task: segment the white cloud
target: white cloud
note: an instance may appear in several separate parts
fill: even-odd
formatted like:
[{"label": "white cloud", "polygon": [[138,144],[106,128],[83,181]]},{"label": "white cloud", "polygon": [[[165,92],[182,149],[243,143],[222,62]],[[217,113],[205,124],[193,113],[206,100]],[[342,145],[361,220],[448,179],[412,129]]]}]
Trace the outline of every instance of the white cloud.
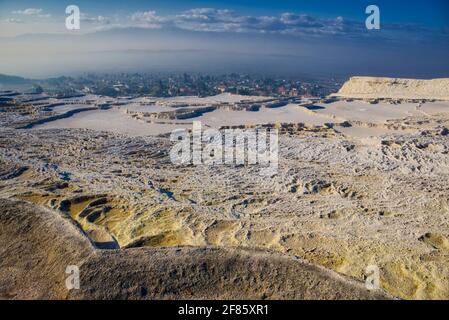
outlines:
[{"label": "white cloud", "polygon": [[165,25],[169,24],[171,21],[171,17],[166,17],[158,16],[155,11],[139,11],[132,14],[130,18],[131,18],[131,25],[134,26],[144,28],[158,29],[163,27]]},{"label": "white cloud", "polygon": [[45,13],[44,14],[44,10],[40,8],[26,8],[28,9],[21,10],[17,10],[12,12],[13,14],[26,16],[30,16],[42,18],[47,18],[51,17],[51,14]]},{"label": "white cloud", "polygon": [[14,14],[27,15],[38,15],[42,13],[43,11],[43,9],[31,8],[27,8],[29,9],[13,11]]},{"label": "white cloud", "polygon": [[351,31],[351,25],[346,23],[342,17],[338,17],[334,19],[325,19],[304,14],[286,13],[274,16],[251,16],[238,14],[234,11],[226,9],[202,8],[194,8],[176,15],[164,16],[157,15],[156,11],[140,11],[136,12],[130,16],[130,21],[122,23],[123,25],[150,28],[161,28],[169,26],[185,30],[204,32],[236,32],[274,34],[284,34],[297,35],[344,34]]},{"label": "white cloud", "polygon": [[[194,8],[177,14],[167,15],[160,15],[154,10],[131,12],[127,15],[91,16],[82,12],[81,17],[82,21],[88,24],[87,30],[91,31],[106,30],[117,28],[137,28],[158,29],[167,28],[203,32],[218,32],[251,33],[315,37],[324,36],[345,36],[355,38],[379,37],[396,38],[404,37],[404,33],[421,35],[432,33],[418,26],[390,25],[384,25],[381,33],[366,32],[364,21],[347,20],[340,16],[333,18],[327,18],[306,14],[288,12],[274,15],[244,15],[232,10],[226,9],[204,8]],[[30,8],[13,12],[16,16],[6,20],[10,23],[20,23],[23,19],[26,23],[29,19],[46,18],[52,16],[40,8]],[[439,30],[441,34],[449,35],[448,31]]]},{"label": "white cloud", "polygon": [[142,12],[136,12],[130,16],[133,21],[143,21],[153,23],[158,22],[162,22],[166,21],[166,18],[161,17],[156,14],[156,11],[146,11]]},{"label": "white cloud", "polygon": [[81,21],[82,21],[90,23],[103,24],[101,25],[110,24],[111,22],[111,18],[99,15],[100,16],[91,17],[86,14],[81,13]]}]

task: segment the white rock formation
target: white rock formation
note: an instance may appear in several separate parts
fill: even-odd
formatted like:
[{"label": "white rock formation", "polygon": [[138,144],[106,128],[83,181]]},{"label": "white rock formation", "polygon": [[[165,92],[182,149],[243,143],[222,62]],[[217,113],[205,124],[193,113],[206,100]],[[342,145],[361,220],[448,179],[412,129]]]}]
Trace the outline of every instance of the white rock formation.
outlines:
[{"label": "white rock formation", "polygon": [[379,98],[402,99],[424,99],[449,100],[449,78],[434,79],[430,80],[406,79],[392,78],[370,77],[351,77],[334,96],[339,97],[361,99],[375,99]]}]

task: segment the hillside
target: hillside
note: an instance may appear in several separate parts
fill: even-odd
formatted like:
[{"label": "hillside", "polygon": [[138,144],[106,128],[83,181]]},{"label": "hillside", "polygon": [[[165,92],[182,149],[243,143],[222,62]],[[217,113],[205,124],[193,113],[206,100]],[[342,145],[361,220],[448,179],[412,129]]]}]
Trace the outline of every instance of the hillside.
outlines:
[{"label": "hillside", "polygon": [[17,76],[6,75],[4,74],[0,74],[0,84],[5,85],[21,85],[32,84],[34,80],[32,80]]},{"label": "hillside", "polygon": [[[211,247],[143,248],[112,250],[98,250],[70,218],[61,213],[20,201],[0,199],[1,212],[0,217],[0,299],[178,299],[192,298],[197,299],[252,299],[256,298],[287,299],[382,299],[388,297],[381,292],[368,292],[363,284],[329,270],[283,255],[262,251],[215,248]],[[67,265],[78,265],[80,269],[80,290],[68,291],[65,286],[66,270]]]},{"label": "hillside", "polygon": [[426,80],[390,78],[371,77],[351,77],[334,96],[346,98],[365,99],[390,98],[391,99],[410,99],[449,100],[449,78]]}]

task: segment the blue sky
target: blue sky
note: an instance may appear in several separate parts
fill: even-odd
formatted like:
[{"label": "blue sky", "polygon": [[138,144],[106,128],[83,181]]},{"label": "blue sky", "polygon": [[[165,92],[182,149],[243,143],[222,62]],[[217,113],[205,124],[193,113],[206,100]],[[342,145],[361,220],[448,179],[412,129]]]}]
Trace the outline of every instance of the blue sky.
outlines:
[{"label": "blue sky", "polygon": [[29,8],[38,8],[54,17],[63,16],[65,7],[70,4],[75,4],[79,6],[82,12],[94,16],[110,16],[115,14],[124,15],[140,11],[155,11],[161,15],[175,14],[195,8],[211,8],[232,10],[242,15],[264,15],[268,16],[281,14],[287,12],[332,18],[339,16],[356,21],[362,21],[366,18],[364,10],[369,4],[374,4],[380,7],[382,16],[382,22],[389,24],[414,24],[438,28],[449,27],[449,0],[417,0],[408,2],[400,0],[376,0],[372,1],[360,0],[275,0],[234,0],[220,1],[214,0],[210,1],[198,0],[113,0],[105,1],[78,0],[74,1],[54,0],[39,1],[33,0],[0,0],[0,19],[16,18],[20,19],[15,12]]},{"label": "blue sky", "polygon": [[2,16],[6,16],[9,10],[32,8],[43,8],[54,16],[62,12],[68,4],[77,4],[82,10],[99,15],[107,15],[119,12],[129,12],[141,10],[155,10],[165,14],[196,8],[203,8],[210,7],[224,9],[232,9],[245,14],[262,14],[267,15],[286,12],[294,12],[325,16],[341,16],[357,20],[364,19],[364,8],[371,4],[379,5],[386,23],[415,23],[433,26],[449,26],[449,0],[416,0],[412,1],[392,0],[376,0],[372,1],[358,0],[275,0],[229,0],[225,1],[181,0],[130,0],[126,1],[118,0],[101,1],[83,0],[70,1],[56,0],[37,1],[33,0],[0,0],[0,8],[2,12]]},{"label": "blue sky", "polygon": [[[297,72],[353,75],[357,74],[372,75],[431,77],[449,76],[449,0],[421,0],[409,2],[396,0],[276,0],[245,1],[159,0],[52,0],[44,1],[22,0],[0,0],[0,73],[11,73],[36,76],[64,74],[70,64],[70,72],[111,71],[121,67],[123,71],[147,70],[192,71],[222,71]],[[78,5],[81,11],[81,31],[68,31],[65,27],[65,7],[71,4]],[[367,30],[365,26],[365,8],[372,4],[379,6],[381,13],[381,30]],[[155,56],[162,51],[170,54]]]},{"label": "blue sky", "polygon": [[[200,31],[273,32],[304,35],[299,31],[317,33],[332,34],[331,29],[341,34],[347,33],[353,36],[357,33],[363,36],[369,35],[363,27],[366,18],[365,9],[370,3],[380,7],[383,32],[411,29],[416,35],[431,30],[431,34],[449,33],[449,0],[418,0],[410,2],[395,0],[319,0],[262,0],[258,1],[250,0],[207,1],[201,0],[95,0],[78,0],[74,1],[54,0],[41,1],[31,0],[0,0],[0,36],[12,36],[30,33],[53,33],[64,32],[65,9],[67,5],[74,4],[80,7],[85,25],[80,33],[92,32],[117,27],[172,27]],[[324,24],[327,30],[312,28],[311,23]],[[216,11],[204,12],[192,11],[208,8]],[[337,19],[343,20],[336,26],[330,26]],[[235,25],[245,19],[242,29]],[[291,18],[286,23],[283,19],[287,13]],[[220,28],[217,23],[225,24],[228,28]],[[194,17],[197,25],[192,26]],[[200,20],[196,14],[201,14]],[[207,23],[213,27],[208,28]]]}]

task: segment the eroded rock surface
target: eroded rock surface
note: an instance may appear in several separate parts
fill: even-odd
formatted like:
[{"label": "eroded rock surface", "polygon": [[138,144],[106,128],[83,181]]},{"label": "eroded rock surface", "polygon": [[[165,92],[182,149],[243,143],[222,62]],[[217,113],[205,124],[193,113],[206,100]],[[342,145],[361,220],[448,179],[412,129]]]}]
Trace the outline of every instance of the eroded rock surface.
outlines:
[{"label": "eroded rock surface", "polygon": [[[376,299],[390,298],[381,291],[368,291],[363,284],[341,276],[331,271],[310,264],[302,260],[262,251],[210,248],[175,248],[157,249],[143,248],[123,250],[98,250],[67,215],[20,201],[0,199],[0,297],[10,299],[204,299]],[[78,266],[80,273],[80,289],[67,290],[66,280],[70,275],[65,273],[67,266]]]},{"label": "eroded rock surface", "polygon": [[[279,170],[273,177],[261,176],[257,166],[239,165],[175,165],[170,161],[169,152],[173,144],[167,136],[133,136],[105,131],[82,129],[15,129],[6,125],[22,123],[20,112],[2,112],[0,132],[0,197],[18,199],[44,206],[77,223],[89,239],[86,244],[99,260],[89,260],[90,265],[98,267],[106,256],[122,257],[117,264],[130,265],[125,260],[143,252],[163,256],[172,251],[174,260],[179,247],[189,246],[188,255],[213,259],[215,251],[196,249],[212,246],[220,248],[218,256],[227,259],[236,255],[245,260],[248,251],[263,250],[262,258],[270,260],[273,254],[281,254],[291,258],[299,257],[317,266],[321,266],[363,282],[367,274],[367,266],[379,266],[381,287],[392,296],[409,299],[449,299],[449,184],[449,118],[445,104],[429,103],[403,106],[393,111],[394,118],[380,117],[374,121],[369,120],[370,109],[364,104],[357,107],[357,118],[347,120],[341,116],[352,115],[341,100],[335,109],[318,106],[307,111],[324,118],[327,124],[312,126],[301,123],[273,123],[264,125],[279,129]],[[285,296],[270,290],[269,297],[310,297],[315,293],[301,291]],[[381,130],[374,135],[347,134],[348,130]],[[154,291],[152,297],[175,297],[177,290],[164,293]],[[273,277],[264,279],[264,285],[283,286]],[[112,297],[128,297],[128,290],[122,296],[117,286]],[[241,297],[229,287],[227,297]],[[258,125],[223,126],[223,128],[246,128]],[[11,233],[3,241],[14,241]],[[247,297],[253,297],[254,292],[248,290]],[[18,260],[6,265],[11,269]],[[177,297],[189,297],[185,291]],[[38,113],[32,120],[40,120]],[[161,268],[160,277],[166,279]]]},{"label": "eroded rock surface", "polygon": [[380,98],[403,99],[434,99],[449,100],[449,79],[447,78],[426,80],[391,78],[371,77],[353,77],[348,81],[347,81],[335,96],[350,98]]}]

